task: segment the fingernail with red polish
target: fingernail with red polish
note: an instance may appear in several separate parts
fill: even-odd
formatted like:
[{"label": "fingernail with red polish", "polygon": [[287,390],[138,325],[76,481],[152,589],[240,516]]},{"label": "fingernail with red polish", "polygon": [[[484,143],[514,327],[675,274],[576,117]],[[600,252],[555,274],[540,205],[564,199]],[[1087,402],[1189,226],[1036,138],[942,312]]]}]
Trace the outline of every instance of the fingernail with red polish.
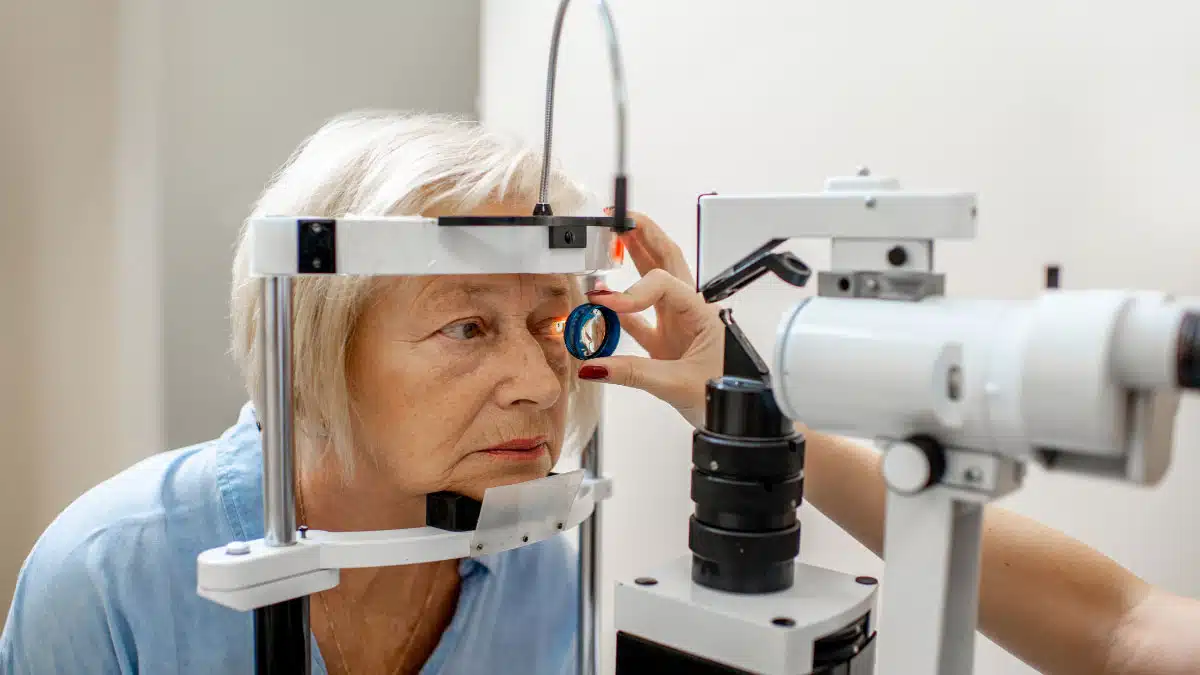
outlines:
[{"label": "fingernail with red polish", "polygon": [[602,380],[608,377],[608,369],[602,366],[587,365],[582,367],[577,374],[581,379],[588,380]]},{"label": "fingernail with red polish", "polygon": [[604,213],[611,214],[615,211],[615,207],[611,206],[608,206],[603,209]]},{"label": "fingernail with red polish", "polygon": [[616,294],[612,291],[607,289],[593,289],[585,294],[590,297],[611,295]]}]

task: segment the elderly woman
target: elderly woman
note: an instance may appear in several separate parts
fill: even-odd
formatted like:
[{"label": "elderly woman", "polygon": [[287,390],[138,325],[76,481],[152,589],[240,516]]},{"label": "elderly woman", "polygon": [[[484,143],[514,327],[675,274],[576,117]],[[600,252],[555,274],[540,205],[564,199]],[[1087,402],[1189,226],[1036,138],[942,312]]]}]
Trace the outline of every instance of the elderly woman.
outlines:
[{"label": "elderly woman", "polygon": [[[486,488],[544,477],[562,454],[588,437],[595,422],[595,386],[580,381],[557,326],[583,298],[577,279],[553,274],[379,278],[326,277],[297,279],[294,291],[298,522],[333,532],[422,527],[427,493],[449,490],[480,498]],[[248,403],[234,425],[214,441],[152,457],[89,491],[61,515],[41,537],[24,568],[0,648],[0,673],[249,673],[254,671],[251,618],[196,596],[196,555],[207,548],[262,537],[260,435],[254,405]],[[566,673],[574,670],[575,566],[562,538],[497,555],[417,565],[344,571],[339,585],[311,602],[315,673]],[[466,121],[430,116],[367,113],[334,119],[304,143],[264,191],[252,215],[529,214],[538,196],[541,157],[525,147]],[[255,405],[264,400],[254,336],[260,309],[243,238],[237,250],[232,288],[233,351]],[[549,197],[555,212],[567,214],[583,205],[585,194],[562,175],[554,174]]]},{"label": "elderly woman", "polygon": [[[620,356],[573,363],[554,326],[582,297],[572,278],[516,275],[388,279],[305,278],[295,286],[298,490],[301,523],[327,530],[376,530],[422,525],[425,494],[447,489],[479,497],[487,487],[544,477],[565,449],[576,449],[594,421],[588,380],[640,388],[670,403],[695,425],[702,421],[705,381],[721,372],[724,327],[695,291],[682,252],[650,219],[637,214],[638,229],[622,237],[644,279],[623,292],[593,292],[590,299],[624,314],[623,324],[651,358]],[[19,675],[62,673],[249,673],[253,666],[250,617],[202,600],[195,594],[196,555],[207,548],[262,536],[260,442],[253,405],[246,406],[236,424],[214,441],[154,457],[95,487],[67,509],[42,536],[25,565],[0,645],[0,674]],[[481,559],[344,572],[339,587],[317,595],[312,604],[315,673],[545,674],[574,672],[575,567],[561,538]],[[1000,509],[989,508],[984,537],[980,629],[1018,656],[1051,675],[1177,675],[1200,672],[1200,604],[1158,591],[1083,544]],[[262,195],[254,215],[528,214],[538,193],[539,159],[532,151],[470,123],[435,117],[371,114],[335,119],[304,144]],[[885,492],[875,452],[842,439],[809,432],[806,459],[806,497],[865,545],[881,553]],[[234,351],[254,401],[262,401],[254,341],[257,295],[247,280],[244,248],[239,248],[233,286]],[[560,214],[579,208],[584,194],[563,176],[554,175],[550,201]],[[648,324],[637,314],[653,306],[659,322]]]}]

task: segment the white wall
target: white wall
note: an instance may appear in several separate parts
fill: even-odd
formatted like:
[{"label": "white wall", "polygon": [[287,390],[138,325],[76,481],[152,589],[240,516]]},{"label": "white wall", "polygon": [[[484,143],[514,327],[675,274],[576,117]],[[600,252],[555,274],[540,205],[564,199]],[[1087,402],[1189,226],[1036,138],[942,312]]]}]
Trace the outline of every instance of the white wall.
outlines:
[{"label": "white wall", "polygon": [[70,497],[85,488],[93,476],[105,475],[130,457],[112,385],[122,371],[118,353],[120,303],[114,291],[121,276],[117,268],[114,205],[116,139],[117,1],[67,0],[56,3],[0,3],[0,84],[6,101],[0,108],[0,237],[3,262],[0,266],[0,521],[0,608],[5,614],[17,569],[38,531]]},{"label": "white wall", "polygon": [[304,137],[316,130],[327,117],[358,107],[380,107],[474,114],[479,85],[479,1],[330,3],[320,0],[273,0],[250,2],[219,0],[207,2],[165,3],[165,48],[167,77],[164,81],[162,166],[166,439],[168,448],[210,439],[233,421],[247,394],[229,354],[228,294],[233,245],[237,230],[266,181]]},{"label": "white wall", "polygon": [[[974,243],[941,246],[938,267],[949,275],[952,295],[1021,298],[1039,290],[1046,262],[1060,262],[1066,288],[1108,286],[1155,288],[1200,296],[1200,203],[1195,199],[1193,157],[1200,144],[1200,49],[1192,35],[1200,6],[1186,0],[1152,0],[1143,3],[1043,2],[970,3],[930,0],[837,3],[707,0],[612,0],[630,79],[632,202],[664,224],[695,263],[695,197],[702,192],[818,191],[825,176],[852,171],[859,163],[898,177],[908,187],[978,191],[981,205],[980,235]],[[1033,472],[1023,490],[1004,504],[1079,537],[1149,579],[1179,593],[1200,596],[1199,504],[1193,487],[1200,478],[1200,406],[1193,398],[1180,415],[1176,463],[1167,481],[1154,491]],[[687,549],[689,430],[665,406],[638,393],[612,390],[607,397],[606,465],[618,478],[617,498],[606,507],[604,561],[606,579],[631,576]],[[485,2],[482,113],[486,121],[539,139],[548,36],[557,1]],[[612,166],[612,116],[601,31],[590,3],[578,3],[567,22],[560,72],[555,152],[567,166],[604,195]],[[882,570],[866,551],[807,508],[802,557],[855,573]],[[764,350],[771,348],[776,318],[797,296],[768,283],[743,295],[735,305],[739,319]],[[977,672],[983,675],[1031,671],[982,639]],[[828,263],[827,247],[804,243],[794,248],[818,268]]]}]

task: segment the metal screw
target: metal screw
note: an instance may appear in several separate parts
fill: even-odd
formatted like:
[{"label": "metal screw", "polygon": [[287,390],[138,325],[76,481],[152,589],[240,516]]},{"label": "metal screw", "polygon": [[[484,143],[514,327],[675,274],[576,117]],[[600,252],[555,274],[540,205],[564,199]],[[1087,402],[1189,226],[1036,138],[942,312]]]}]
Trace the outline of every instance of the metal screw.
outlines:
[{"label": "metal screw", "polygon": [[982,478],[982,473],[977,467],[968,467],[964,473],[964,480],[969,483],[978,483]]},{"label": "metal screw", "polygon": [[562,523],[557,523],[556,525],[556,529],[561,530],[565,529],[564,528],[564,524]]},{"label": "metal screw", "polygon": [[715,460],[711,460],[709,466],[710,470],[715,471],[719,470],[719,465],[717,461]]},{"label": "metal screw", "polygon": [[323,226],[319,223],[312,223],[311,226],[311,231],[315,234],[320,234],[323,230]]},{"label": "metal screw", "polygon": [[781,627],[794,627],[796,624],[794,620],[788,617],[777,617],[772,620],[772,624]]},{"label": "metal screw", "polygon": [[322,262],[320,258],[314,258],[312,262],[312,267],[315,269],[320,269],[322,265]]},{"label": "metal screw", "polygon": [[875,209],[877,202],[875,197],[868,197],[865,201],[866,208],[871,209]]},{"label": "metal screw", "polygon": [[864,177],[869,176],[871,172],[870,171],[869,167],[865,166],[859,166],[856,172],[857,176]]},{"label": "metal screw", "polygon": [[650,577],[641,577],[636,579],[635,580],[635,584],[643,586],[654,586],[659,582],[655,579]]},{"label": "metal screw", "polygon": [[947,376],[947,395],[950,400],[955,401],[959,400],[962,394],[963,378],[961,368],[956,365],[950,367]]},{"label": "metal screw", "polygon": [[526,535],[522,537],[522,542],[526,543],[529,541],[529,537],[530,536]]},{"label": "metal screw", "polygon": [[869,277],[865,279],[865,285],[867,290],[872,291],[879,291],[879,283],[877,279],[873,277]]},{"label": "metal screw", "polygon": [[479,544],[474,548],[478,551],[482,551],[484,547],[483,546],[482,544]]},{"label": "metal screw", "polygon": [[239,541],[234,541],[227,544],[225,551],[227,555],[239,556],[249,554],[250,550],[250,546],[247,542]]}]

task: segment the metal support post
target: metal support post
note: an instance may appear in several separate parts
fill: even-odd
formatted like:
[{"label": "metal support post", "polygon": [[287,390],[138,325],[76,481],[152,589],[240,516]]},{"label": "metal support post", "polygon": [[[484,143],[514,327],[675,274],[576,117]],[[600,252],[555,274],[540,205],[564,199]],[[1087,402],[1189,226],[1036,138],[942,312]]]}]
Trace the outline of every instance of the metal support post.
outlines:
[{"label": "metal support post", "polygon": [[[581,524],[579,549],[578,658],[580,675],[597,675],[599,668],[600,611],[599,594],[600,586],[599,563],[600,537],[600,505],[598,501],[590,518]],[[601,444],[601,432],[598,425],[583,456],[583,467],[587,476],[594,477],[601,476],[600,450]]]},{"label": "metal support post", "polygon": [[910,496],[890,492],[887,496],[884,555],[889,573],[883,581],[882,620],[879,625],[879,662],[893,672],[909,675],[959,675],[972,672],[977,611],[984,504],[963,500],[945,488],[936,487]]},{"label": "metal support post", "polygon": [[[600,642],[600,586],[599,563],[601,515],[601,504],[597,502],[590,518],[581,524],[579,530],[579,581],[577,649],[578,653],[579,675],[595,675],[599,674]],[[582,456],[582,467],[588,477],[602,477],[601,451],[602,447],[603,396],[598,404],[596,427]],[[584,278],[584,288],[589,289],[600,289],[604,276],[590,275]]]},{"label": "metal support post", "polygon": [[[257,335],[265,394],[264,409],[261,413],[262,430],[264,539],[267,546],[278,547],[294,545],[296,538],[295,480],[294,461],[294,417],[292,379],[292,287],[291,277],[268,277],[261,280],[260,314]],[[259,675],[308,675],[311,671],[311,652],[308,596],[257,609],[254,613],[256,670]]]}]

